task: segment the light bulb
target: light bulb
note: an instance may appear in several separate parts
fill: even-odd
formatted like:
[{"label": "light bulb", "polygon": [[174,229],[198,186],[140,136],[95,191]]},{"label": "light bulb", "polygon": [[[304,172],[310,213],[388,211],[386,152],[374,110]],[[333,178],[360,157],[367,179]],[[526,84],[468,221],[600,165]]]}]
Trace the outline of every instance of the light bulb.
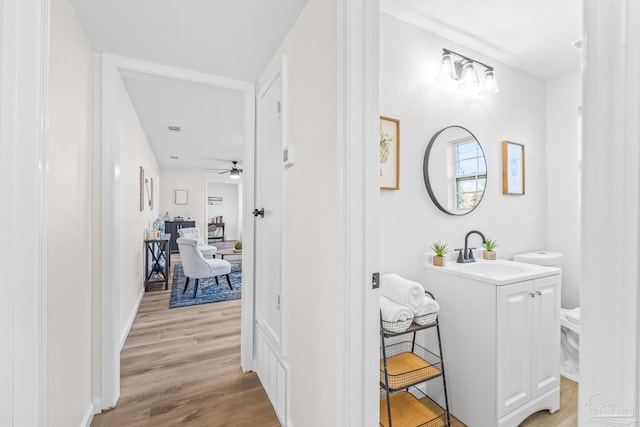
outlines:
[{"label": "light bulb", "polygon": [[495,94],[499,91],[496,79],[495,78],[495,74],[493,69],[487,69],[485,72],[484,82],[483,83],[483,87],[480,94],[484,95],[485,94]]},{"label": "light bulb", "polygon": [[477,73],[474,67],[473,62],[466,62],[463,66],[460,88],[470,91],[476,91],[479,87],[479,82]]},{"label": "light bulb", "polygon": [[452,55],[448,52],[444,52],[442,56],[441,66],[440,68],[440,72],[436,80],[440,82],[446,83],[451,81],[455,78],[454,75],[454,67]]}]

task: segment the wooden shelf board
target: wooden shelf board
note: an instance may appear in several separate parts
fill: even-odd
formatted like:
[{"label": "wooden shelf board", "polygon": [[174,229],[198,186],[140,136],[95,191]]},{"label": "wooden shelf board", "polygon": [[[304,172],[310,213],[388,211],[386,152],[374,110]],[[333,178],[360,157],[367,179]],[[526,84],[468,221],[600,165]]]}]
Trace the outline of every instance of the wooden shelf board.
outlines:
[{"label": "wooden shelf board", "polygon": [[[412,352],[404,352],[387,358],[387,368],[389,379],[389,388],[394,390],[401,389],[425,380],[439,376],[442,371]],[[379,365],[381,370],[380,377],[381,383],[385,384],[384,365],[382,360]]]},{"label": "wooden shelf board", "polygon": [[[441,422],[433,425],[434,426],[438,425],[445,426],[447,421],[443,419],[444,410],[428,398],[420,400],[408,392],[399,392],[390,396],[391,406],[392,427],[414,427],[423,425],[441,416]],[[380,422],[384,427],[389,425],[387,409],[387,400],[384,398],[380,400]],[[438,410],[437,414],[434,410]]]}]

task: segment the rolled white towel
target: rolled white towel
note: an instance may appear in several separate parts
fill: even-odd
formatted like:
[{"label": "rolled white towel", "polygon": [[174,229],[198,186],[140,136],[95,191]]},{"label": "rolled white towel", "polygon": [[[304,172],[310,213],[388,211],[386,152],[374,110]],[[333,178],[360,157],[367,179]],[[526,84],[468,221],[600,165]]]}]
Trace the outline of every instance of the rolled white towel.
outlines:
[{"label": "rolled white towel", "polygon": [[434,319],[429,316],[424,316],[431,313],[435,313],[439,312],[440,307],[437,301],[425,295],[423,302],[419,308],[414,311],[414,322],[420,325],[423,325],[427,323],[431,323]]},{"label": "rolled white towel", "polygon": [[386,329],[390,329],[394,332],[403,332],[412,324],[413,318],[413,314],[411,309],[395,302],[381,295],[380,296],[380,308],[382,319],[383,321],[394,324],[385,326]]},{"label": "rolled white towel", "polygon": [[380,294],[397,303],[408,307],[414,310],[420,307],[424,299],[424,289],[420,284],[403,278],[396,273],[382,275],[380,282]]},{"label": "rolled white towel", "polygon": [[380,308],[383,321],[392,322],[411,321],[413,318],[413,313],[411,309],[403,305],[397,303],[381,295],[380,296]]}]

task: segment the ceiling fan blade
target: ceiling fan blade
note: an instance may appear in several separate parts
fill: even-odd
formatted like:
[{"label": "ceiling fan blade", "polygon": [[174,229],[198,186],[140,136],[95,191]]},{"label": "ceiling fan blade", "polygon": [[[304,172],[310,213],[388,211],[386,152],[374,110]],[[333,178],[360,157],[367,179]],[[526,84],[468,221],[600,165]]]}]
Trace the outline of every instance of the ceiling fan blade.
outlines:
[{"label": "ceiling fan blade", "polygon": [[238,169],[241,174],[243,171],[243,169],[241,168],[239,169]]},{"label": "ceiling fan blade", "polygon": [[231,170],[226,170],[222,172],[219,172],[219,174],[223,174],[231,172],[229,171]]}]

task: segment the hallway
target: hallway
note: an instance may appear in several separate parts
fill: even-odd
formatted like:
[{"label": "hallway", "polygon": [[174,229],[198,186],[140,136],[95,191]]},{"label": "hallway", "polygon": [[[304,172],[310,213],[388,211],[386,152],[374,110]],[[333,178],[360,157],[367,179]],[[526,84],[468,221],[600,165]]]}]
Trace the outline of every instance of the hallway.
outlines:
[{"label": "hallway", "polygon": [[[240,300],[173,309],[168,308],[171,289],[146,292],[129,336],[121,353],[121,395],[116,408],[95,416],[92,427],[119,426],[153,426],[158,427],[175,425],[194,426],[253,426],[276,427],[280,425],[269,401],[255,373],[243,374],[240,369]],[[172,267],[179,262],[179,254],[172,254]]]}]

